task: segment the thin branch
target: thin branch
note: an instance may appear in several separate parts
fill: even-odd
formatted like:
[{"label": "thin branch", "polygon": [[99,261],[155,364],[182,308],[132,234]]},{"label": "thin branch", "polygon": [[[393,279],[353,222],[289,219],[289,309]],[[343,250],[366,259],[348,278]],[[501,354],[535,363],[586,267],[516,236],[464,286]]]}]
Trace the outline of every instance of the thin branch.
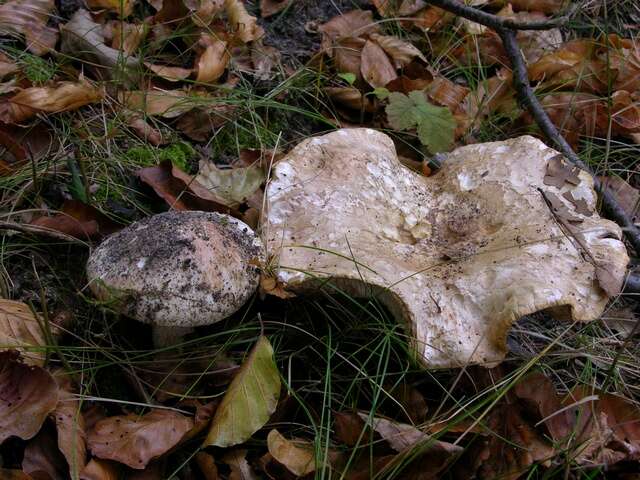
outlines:
[{"label": "thin branch", "polygon": [[[507,55],[511,63],[513,72],[513,85],[521,103],[527,108],[535,121],[549,141],[562,152],[565,157],[575,165],[589,173],[593,177],[595,186],[601,195],[604,212],[622,228],[625,236],[637,254],[640,254],[640,230],[631,218],[619,204],[613,195],[584,162],[578,156],[553,123],[535,94],[531,86],[526,65],[516,38],[517,30],[542,30],[559,27],[566,22],[577,9],[577,5],[573,6],[567,14],[544,22],[520,22],[502,18],[463,4],[456,0],[429,0],[429,3],[462,17],[486,26],[496,31],[501,38]],[[640,287],[640,279],[633,274],[628,277],[626,291],[633,291],[634,287]]]},{"label": "thin branch", "polygon": [[505,29],[516,30],[548,30],[559,27],[565,24],[573,15],[577,11],[578,5],[574,4],[564,15],[542,21],[537,21],[523,22],[507,18],[500,17],[466,5],[456,0],[429,0],[428,3],[465,18],[488,27],[498,32]]}]

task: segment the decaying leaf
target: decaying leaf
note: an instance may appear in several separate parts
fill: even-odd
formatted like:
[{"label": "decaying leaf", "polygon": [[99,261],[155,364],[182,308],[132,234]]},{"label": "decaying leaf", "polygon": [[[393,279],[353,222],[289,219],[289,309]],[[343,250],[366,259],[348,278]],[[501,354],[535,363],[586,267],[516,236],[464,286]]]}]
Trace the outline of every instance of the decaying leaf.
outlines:
[{"label": "decaying leaf", "polygon": [[113,461],[103,460],[96,458],[92,458],[83,469],[79,476],[80,480],[120,480],[120,472],[119,465]]},{"label": "decaying leaf", "polygon": [[0,120],[9,123],[20,123],[33,117],[39,113],[57,113],[77,109],[88,104],[98,102],[102,99],[103,93],[101,89],[85,81],[75,82],[64,81],[52,87],[32,87],[24,89],[12,96],[4,103],[0,105]]},{"label": "decaying leaf", "polygon": [[396,78],[397,74],[394,68],[384,50],[375,42],[368,40],[363,47],[361,54],[361,74],[365,81],[374,88],[383,87]]},{"label": "decaying leaf", "polygon": [[400,38],[394,36],[382,35],[373,32],[369,37],[378,44],[394,61],[397,68],[402,67],[407,65],[416,57],[425,62],[426,64],[426,59],[422,53],[412,44]]},{"label": "decaying leaf", "polygon": [[83,416],[80,410],[81,406],[80,400],[73,394],[74,388],[71,379],[61,370],[56,372],[54,377],[59,388],[59,399],[58,404],[52,414],[54,420],[56,425],[58,447],[66,459],[72,478],[76,478],[84,468],[86,464],[86,444],[85,425]]},{"label": "decaying leaf", "polygon": [[0,35],[24,36],[27,48],[36,55],[43,55],[54,49],[58,36],[57,30],[48,26],[47,22],[55,7],[54,0],[10,0],[0,6]]},{"label": "decaying leaf", "polygon": [[88,432],[87,443],[92,454],[99,458],[117,461],[135,469],[144,469],[154,459],[164,454],[178,444],[193,427],[193,419],[173,411],[156,409],[142,416],[134,414],[110,417],[101,420]]},{"label": "decaying leaf", "polygon": [[175,118],[195,107],[198,103],[197,97],[192,97],[186,92],[182,90],[157,90],[123,92],[119,97],[120,101],[126,105],[129,109],[143,112],[147,115],[153,116],[158,115],[167,118]]},{"label": "decaying leaf", "polygon": [[335,40],[346,37],[357,37],[376,32],[380,29],[374,21],[372,12],[364,10],[354,10],[333,18],[329,21],[319,26],[318,31],[323,35],[322,46],[325,51],[329,51],[332,44]]},{"label": "decaying leaf", "polygon": [[400,452],[428,439],[430,436],[411,425],[398,422],[382,417],[375,417],[371,419],[368,414],[359,412],[358,414],[366,425],[370,420],[372,428],[396,451]]},{"label": "decaying leaf", "polygon": [[286,299],[295,297],[296,296],[293,292],[288,292],[283,286],[282,282],[278,281],[276,277],[268,275],[262,273],[260,280],[260,289],[261,295],[272,295],[282,299]]},{"label": "decaying leaf", "polygon": [[0,468],[0,477],[4,480],[33,480],[33,478],[21,470]]},{"label": "decaying leaf", "polygon": [[218,168],[213,162],[208,162],[202,161],[200,164],[200,169],[194,180],[208,192],[219,199],[227,206],[234,207],[242,203],[257,191],[260,186],[265,180],[265,174],[259,166],[255,166],[225,169]]},{"label": "decaying leaf", "polygon": [[117,13],[122,18],[128,17],[132,13],[136,0],[87,0],[87,4],[90,8],[95,9],[103,9]]},{"label": "decaying leaf", "polygon": [[215,461],[214,457],[208,453],[200,451],[196,454],[195,459],[198,466],[203,475],[205,480],[219,480],[218,471]]},{"label": "decaying leaf", "polygon": [[132,55],[138,48],[149,32],[149,27],[146,23],[136,24],[128,23],[120,21],[115,21],[113,27],[113,32],[111,46],[115,49],[121,50],[128,56]]},{"label": "decaying leaf", "polygon": [[438,107],[429,103],[421,91],[412,91],[408,96],[398,92],[392,92],[389,97],[389,103],[386,108],[387,118],[392,127],[399,130],[406,130],[412,128],[417,128],[419,139],[433,152],[446,151],[453,141],[456,124],[449,108]]},{"label": "decaying leaf", "polygon": [[55,381],[50,374],[40,367],[28,366],[20,361],[18,351],[10,351],[0,352],[0,443],[12,436],[16,436],[22,439],[30,439],[39,431],[45,419],[56,407],[58,400],[58,388]]},{"label": "decaying leaf", "polygon": [[278,13],[285,9],[292,4],[293,0],[260,0],[260,5],[261,17],[265,18],[269,17]]},{"label": "decaying leaf", "polygon": [[146,66],[153,72],[160,77],[172,82],[176,82],[187,79],[192,73],[192,69],[188,68],[177,67],[164,65],[160,65],[145,63]]},{"label": "decaying leaf", "polygon": [[29,440],[25,449],[22,464],[23,470],[34,478],[34,480],[67,480],[69,477],[69,468],[65,460],[58,447],[54,430],[49,423],[45,423],[43,427],[35,437]]},{"label": "decaying leaf", "polygon": [[266,337],[261,336],[242,365],[240,370],[230,385],[215,413],[209,432],[203,444],[224,447],[236,445],[246,441],[267,422],[270,416],[275,410],[280,392],[280,378],[278,370],[273,358],[273,348]]},{"label": "decaying leaf", "polygon": [[243,449],[232,449],[227,451],[220,459],[229,466],[231,470],[229,480],[258,480],[257,474],[255,474],[246,458],[247,450]]},{"label": "decaying leaf", "polygon": [[204,49],[197,61],[197,74],[196,81],[204,83],[212,83],[219,79],[224,73],[230,58],[227,46],[227,42],[215,39],[212,35],[203,35],[198,43]]},{"label": "decaying leaf", "polygon": [[634,219],[637,217],[640,207],[640,192],[623,179],[619,177],[611,177],[600,178],[605,188],[609,190],[614,196],[618,203],[629,217]]},{"label": "decaying leaf", "polygon": [[25,357],[25,363],[32,365],[43,366],[45,356],[41,353],[33,351],[33,347],[41,347],[46,345],[45,339],[40,326],[28,305],[21,302],[4,299],[0,299],[0,346],[3,348],[15,348]]},{"label": "decaying leaf", "polygon": [[299,477],[307,475],[315,471],[315,454],[313,444],[306,442],[298,442],[293,440],[289,440],[284,437],[275,429],[269,432],[267,439],[268,449],[273,458],[286,467],[290,472]]},{"label": "decaying leaf", "polygon": [[547,167],[547,172],[543,180],[545,185],[554,186],[560,189],[567,183],[574,185],[578,185],[581,181],[578,175],[579,169],[565,161],[564,162],[562,154],[551,158]]},{"label": "decaying leaf", "polygon": [[227,13],[231,27],[239,39],[245,43],[247,43],[258,39],[264,35],[264,31],[257,23],[257,19],[249,14],[241,0],[225,0],[225,9]]},{"label": "decaying leaf", "polygon": [[116,224],[95,208],[91,206],[76,200],[66,200],[60,211],[51,216],[44,215],[34,219],[30,224],[56,231],[83,240],[87,240],[91,238],[103,236],[114,232],[120,228]]}]

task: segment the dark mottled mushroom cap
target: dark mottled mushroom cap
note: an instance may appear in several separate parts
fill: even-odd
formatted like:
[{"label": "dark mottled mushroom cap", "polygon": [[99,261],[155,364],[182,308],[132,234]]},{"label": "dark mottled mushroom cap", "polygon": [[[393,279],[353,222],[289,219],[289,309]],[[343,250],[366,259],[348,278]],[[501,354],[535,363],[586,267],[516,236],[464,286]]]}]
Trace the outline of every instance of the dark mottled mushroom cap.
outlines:
[{"label": "dark mottled mushroom cap", "polygon": [[172,211],[150,217],[133,224],[105,240],[92,254],[87,265],[87,273],[92,291],[101,299],[114,300],[122,312],[143,322],[161,326],[189,327],[214,323],[234,313],[245,303],[257,288],[259,280],[258,261],[263,257],[263,246],[251,228],[239,220],[223,214],[194,211]]}]

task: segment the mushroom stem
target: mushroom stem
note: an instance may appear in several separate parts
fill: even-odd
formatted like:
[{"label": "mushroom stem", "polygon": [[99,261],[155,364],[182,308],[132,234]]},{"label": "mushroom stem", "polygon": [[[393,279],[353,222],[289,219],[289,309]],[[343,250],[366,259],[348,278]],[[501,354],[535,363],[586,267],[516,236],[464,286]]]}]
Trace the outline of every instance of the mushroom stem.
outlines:
[{"label": "mushroom stem", "polygon": [[152,334],[153,344],[156,349],[164,348],[174,346],[180,344],[185,336],[194,331],[194,328],[190,327],[176,326],[165,326],[153,325],[152,330]]}]

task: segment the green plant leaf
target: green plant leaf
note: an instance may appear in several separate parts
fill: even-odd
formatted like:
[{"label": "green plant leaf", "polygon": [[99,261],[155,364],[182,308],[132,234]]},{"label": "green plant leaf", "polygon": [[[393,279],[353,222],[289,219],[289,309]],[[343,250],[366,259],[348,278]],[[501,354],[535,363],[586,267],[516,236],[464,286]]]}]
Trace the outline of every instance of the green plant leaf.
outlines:
[{"label": "green plant leaf", "polygon": [[387,117],[390,124],[395,130],[407,130],[415,127],[421,142],[433,153],[446,150],[453,143],[456,124],[455,119],[448,108],[436,106],[428,102],[423,92],[418,90],[410,92],[408,96],[398,92],[394,92],[389,95],[389,103],[386,108]]},{"label": "green plant leaf", "polygon": [[356,79],[356,75],[350,72],[347,72],[343,73],[339,73],[337,76],[342,79],[346,81],[349,85],[353,85]]},{"label": "green plant leaf", "polygon": [[280,392],[280,376],[273,357],[273,349],[269,341],[265,336],[261,336],[230,385],[214,415],[211,426],[204,445],[226,447],[240,444],[246,441],[269,420],[276,407]]}]

